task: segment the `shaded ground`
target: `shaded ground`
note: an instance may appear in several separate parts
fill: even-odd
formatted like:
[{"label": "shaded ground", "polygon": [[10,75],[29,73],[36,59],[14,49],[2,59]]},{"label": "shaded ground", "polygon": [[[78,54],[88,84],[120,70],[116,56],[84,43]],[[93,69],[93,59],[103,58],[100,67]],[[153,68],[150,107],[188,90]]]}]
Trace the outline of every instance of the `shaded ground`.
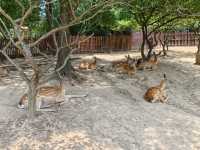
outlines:
[{"label": "shaded ground", "polygon": [[[20,79],[16,82],[3,80],[5,83],[0,86],[0,149],[22,149],[26,150],[31,149],[48,149],[93,150],[187,150],[200,150],[200,144],[200,66],[193,65],[194,60],[193,58],[194,48],[178,48],[172,48],[167,58],[162,58],[158,69],[154,71],[138,71],[136,75],[131,78],[110,72],[94,72],[88,73],[89,80],[82,85],[71,87],[66,84],[66,95],[71,94],[84,94],[89,93],[88,97],[72,99],[68,101],[62,106],[60,111],[56,112],[45,112],[40,114],[36,119],[31,121],[26,118],[26,111],[17,109],[16,105],[20,97],[23,92],[24,84]],[[169,104],[163,104],[157,103],[153,104],[145,102],[142,97],[148,87],[154,85],[158,84],[164,73],[166,73],[168,79],[167,86],[167,93],[169,97]],[[99,58],[112,59],[123,57],[122,53],[113,56],[107,55],[98,55]],[[180,49],[184,52],[180,54]]]}]

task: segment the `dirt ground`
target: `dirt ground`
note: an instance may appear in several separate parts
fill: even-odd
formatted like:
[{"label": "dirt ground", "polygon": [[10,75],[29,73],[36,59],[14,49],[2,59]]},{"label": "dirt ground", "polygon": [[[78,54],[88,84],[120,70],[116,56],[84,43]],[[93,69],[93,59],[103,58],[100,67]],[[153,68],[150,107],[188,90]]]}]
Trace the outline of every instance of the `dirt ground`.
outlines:
[{"label": "dirt ground", "polygon": [[[26,110],[21,110],[16,107],[20,97],[25,90],[25,84],[20,78],[16,76],[16,72],[11,72],[8,78],[3,78],[0,84],[0,149],[17,150],[117,150],[200,150],[200,144],[200,66],[194,65],[194,57],[195,47],[170,47],[169,56],[165,58],[160,58],[160,63],[158,68],[153,71],[138,71],[136,75],[132,77],[117,74],[113,72],[87,72],[88,80],[82,84],[73,86],[66,85],[66,95],[75,94],[89,94],[84,98],[76,98],[68,100],[63,104],[58,112],[41,112],[40,115],[33,120],[28,120],[26,116]],[[158,85],[163,76],[165,72],[167,76],[167,94],[170,101],[166,104],[156,103],[152,104],[143,100],[143,96],[147,88],[153,85]],[[112,54],[98,54],[97,57],[109,60],[119,59],[123,57],[124,53]],[[129,52],[132,56],[138,53]]]}]

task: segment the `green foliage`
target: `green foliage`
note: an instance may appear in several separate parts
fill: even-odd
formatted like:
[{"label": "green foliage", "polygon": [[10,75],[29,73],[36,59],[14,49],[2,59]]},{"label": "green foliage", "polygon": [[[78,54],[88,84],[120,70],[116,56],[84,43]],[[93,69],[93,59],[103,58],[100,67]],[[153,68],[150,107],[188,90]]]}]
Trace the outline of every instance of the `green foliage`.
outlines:
[{"label": "green foliage", "polygon": [[[198,14],[200,9],[200,5],[199,0],[120,0],[124,5],[115,5],[114,4],[112,8],[108,8],[104,10],[95,17],[88,21],[72,27],[70,29],[71,33],[74,34],[80,33],[83,34],[89,34],[93,33],[97,35],[104,35],[109,34],[113,32],[134,31],[138,31],[144,25],[148,26],[148,31],[156,30],[160,30],[164,31],[169,30],[183,30],[190,29],[189,24],[192,24],[192,22],[196,22],[196,20],[188,19],[184,19],[179,16],[187,16],[184,14]],[[25,25],[29,26],[32,31],[33,35],[40,35],[50,30],[45,14],[44,0],[38,0],[42,4],[40,8],[35,9],[31,16],[25,21]],[[14,19],[19,19],[22,15],[22,10],[18,4],[13,0],[0,0],[0,6]],[[52,4],[52,26],[56,27],[60,25],[60,0],[54,0]],[[75,12],[78,17],[85,12],[90,6],[102,1],[98,0],[81,0]],[[26,10],[29,6],[29,0],[20,0],[24,6]],[[86,17],[90,16],[100,9],[99,7],[98,9],[91,11]],[[182,20],[175,19],[174,21],[167,23],[166,22],[176,17]],[[6,24],[9,25],[9,22],[6,21]],[[5,20],[1,15],[0,17]],[[70,1],[73,3],[75,1]]]},{"label": "green foliage", "polygon": [[[0,3],[1,8],[14,20],[16,20],[22,17],[23,16],[22,12],[22,8],[17,4],[15,0],[1,0]],[[28,26],[31,30],[36,31],[38,30],[38,27],[41,22],[41,19],[39,15],[40,8],[35,8],[37,9],[34,9],[30,16],[26,19],[24,25]],[[25,9],[26,12],[29,7],[29,0],[20,0],[20,1]],[[0,15],[0,16],[6,24],[6,26],[12,29],[13,28],[11,24],[4,17]]]}]

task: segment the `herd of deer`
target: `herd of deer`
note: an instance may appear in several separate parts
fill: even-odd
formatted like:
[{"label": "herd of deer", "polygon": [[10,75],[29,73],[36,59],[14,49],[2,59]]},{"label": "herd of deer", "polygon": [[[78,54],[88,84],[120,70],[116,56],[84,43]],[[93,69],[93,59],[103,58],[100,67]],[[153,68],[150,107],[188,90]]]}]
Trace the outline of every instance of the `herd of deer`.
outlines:
[{"label": "herd of deer", "polygon": [[[124,57],[126,58],[121,60],[116,61],[112,61],[112,68],[114,68],[116,72],[127,74],[130,76],[136,73],[137,70],[154,69],[157,67],[158,62],[157,53],[156,55],[154,51],[153,55],[151,55],[149,59],[144,61],[141,58],[139,59],[132,58],[130,55]],[[80,61],[79,68],[81,70],[95,70],[97,67],[97,58],[95,57],[93,57],[94,60],[92,62],[86,61],[85,60],[81,62]]]},{"label": "herd of deer", "polygon": [[[154,69],[156,68],[158,64],[158,60],[157,56],[154,52],[153,54],[148,60],[144,61],[141,59],[136,60],[135,58],[131,58],[131,56],[130,55],[126,56],[124,60],[110,62],[112,63],[112,68],[116,71],[120,73],[128,74],[130,76],[136,73],[137,70]],[[147,101],[152,103],[156,102],[160,102],[164,103],[167,102],[167,97],[165,92],[166,76],[164,73],[164,79],[160,81],[160,84],[156,86],[150,87],[145,93],[143,98]],[[38,90],[38,94],[37,97],[54,97],[54,101],[47,107],[51,107],[51,105],[53,105],[58,104],[63,102],[63,100],[59,101],[58,98],[60,99],[61,95],[65,96],[64,95],[64,88],[63,84],[58,85],[60,86],[50,86],[42,87]],[[93,62],[85,61],[85,60],[79,63],[79,67],[77,67],[81,70],[96,70],[97,68],[97,59],[95,56]],[[27,104],[28,99],[28,95],[25,93],[21,98],[18,104],[18,108],[24,109],[25,105],[26,104]],[[38,105],[40,105],[37,107],[41,108],[42,106],[42,102],[40,101]]]}]

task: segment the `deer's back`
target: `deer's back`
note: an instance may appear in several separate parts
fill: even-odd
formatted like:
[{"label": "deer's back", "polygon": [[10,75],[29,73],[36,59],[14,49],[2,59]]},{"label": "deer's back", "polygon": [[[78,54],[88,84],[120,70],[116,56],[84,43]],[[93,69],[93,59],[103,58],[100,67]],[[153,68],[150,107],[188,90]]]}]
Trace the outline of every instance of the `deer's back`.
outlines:
[{"label": "deer's back", "polygon": [[160,93],[161,95],[161,91],[160,88],[156,86],[157,87],[152,87],[148,89],[144,96],[144,99],[149,102],[150,102],[155,99],[155,98],[159,96]]},{"label": "deer's back", "polygon": [[62,89],[63,91],[62,87],[56,86],[47,86],[45,87],[41,87],[38,92],[38,96],[46,96],[55,97],[59,95],[60,93],[61,95]]}]

